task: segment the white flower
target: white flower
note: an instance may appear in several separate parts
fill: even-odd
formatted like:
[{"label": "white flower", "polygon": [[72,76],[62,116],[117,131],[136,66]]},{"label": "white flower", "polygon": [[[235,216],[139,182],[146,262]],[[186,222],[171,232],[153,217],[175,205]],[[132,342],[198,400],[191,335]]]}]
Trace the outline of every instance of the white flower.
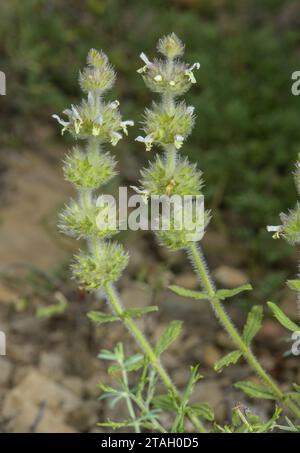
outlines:
[{"label": "white flower", "polygon": [[162,80],[162,76],[159,74],[157,74],[154,78],[155,81],[157,82],[161,82]]},{"label": "white flower", "polygon": [[274,232],[273,236],[272,234],[273,239],[278,239],[280,238],[280,234],[282,230],[282,226],[280,225],[275,226],[271,225],[269,226],[267,226],[267,231],[270,232]]},{"label": "white flower", "polygon": [[149,66],[152,66],[152,63],[148,58],[145,53],[142,53],[141,52],[140,57],[145,64],[143,67],[137,70],[138,73],[145,73]]},{"label": "white flower", "polygon": [[122,121],[120,124],[122,129],[127,136],[128,134],[127,126],[134,126],[134,121],[130,120],[125,120],[127,121]]},{"label": "white flower", "polygon": [[94,121],[94,123],[101,125],[102,125],[103,121],[103,117],[102,114],[99,114]]},{"label": "white flower", "polygon": [[153,142],[153,138],[151,134],[150,134],[145,137],[140,136],[136,137],[135,141],[141,142],[145,144],[146,148],[146,151],[150,151],[152,147]]},{"label": "white flower", "polygon": [[52,117],[53,118],[57,120],[59,124],[63,126],[65,128],[71,123],[66,121],[65,121],[60,118],[57,114],[53,114]]},{"label": "white flower", "polygon": [[170,86],[175,86],[175,81],[171,80],[169,83]]},{"label": "white flower", "polygon": [[174,144],[176,148],[176,149],[180,149],[182,146],[184,141],[184,137],[181,135],[177,134],[176,136],[175,134],[174,140]]},{"label": "white flower", "polygon": [[188,114],[193,115],[195,109],[194,106],[188,106],[186,110]]},{"label": "white flower", "polygon": [[144,203],[146,204],[149,198],[149,192],[147,190],[138,188],[139,187],[133,186],[131,184],[130,188],[132,188],[137,194],[141,195]]},{"label": "white flower", "polygon": [[120,104],[118,100],[116,100],[112,102],[109,104],[109,107],[113,109],[114,110],[118,108]]},{"label": "white flower", "polygon": [[185,70],[185,74],[189,79],[192,84],[196,83],[196,79],[193,73],[193,70],[196,69],[200,69],[200,63],[197,62],[195,63]]},{"label": "white flower", "polygon": [[99,125],[93,124],[92,133],[93,136],[98,136],[100,132],[100,128]]},{"label": "white flower", "polygon": [[116,132],[112,132],[111,135],[111,144],[114,146],[116,146],[120,139],[122,139],[122,135],[120,133]]}]

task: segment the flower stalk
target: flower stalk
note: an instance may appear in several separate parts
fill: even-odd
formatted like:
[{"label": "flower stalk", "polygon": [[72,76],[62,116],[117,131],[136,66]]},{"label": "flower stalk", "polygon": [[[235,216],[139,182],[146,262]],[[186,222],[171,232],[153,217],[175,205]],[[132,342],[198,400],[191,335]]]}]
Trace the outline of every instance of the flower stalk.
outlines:
[{"label": "flower stalk", "polygon": [[[145,84],[153,91],[162,95],[160,104],[153,103],[152,108],[145,111],[143,129],[146,135],[137,137],[137,141],[144,143],[148,152],[154,143],[164,150],[164,160],[157,156],[155,162],[151,164],[149,168],[142,170],[141,187],[150,195],[200,195],[203,184],[201,172],[177,153],[194,126],[194,108],[176,100],[177,97],[183,95],[196,81],[193,70],[200,67],[199,62],[190,66],[178,59],[183,55],[184,46],[174,33],[161,39],[156,47],[165,59],[156,59],[152,62],[142,53],[141,57],[146,64],[138,72],[142,74]],[[192,262],[194,268],[199,275],[204,293],[188,291],[183,288],[174,287],[177,293],[190,297],[209,300],[215,314],[226,331],[233,341],[237,349],[223,359],[222,364],[215,364],[217,370],[232,363],[236,363],[240,356],[244,358],[270,391],[265,397],[276,400],[291,411],[296,417],[300,418],[300,409],[287,394],[283,393],[254,356],[250,348],[250,342],[261,325],[262,315],[262,308],[258,306],[254,307],[248,315],[249,325],[245,325],[243,336],[241,336],[227,314],[217,293],[222,293],[222,298],[231,297],[239,292],[251,288],[238,288],[232,291],[228,290],[217,291],[210,275],[202,253],[196,242],[191,241],[189,233],[184,228],[179,231],[171,225],[169,231],[157,231],[156,234],[161,244],[172,250],[185,250]],[[286,216],[281,218],[291,227],[284,233],[299,240],[300,207],[291,214],[289,223]],[[252,396],[262,395],[263,391],[248,389],[248,393]],[[209,221],[210,213],[206,211],[204,222],[206,228]],[[249,332],[251,325],[256,327]],[[298,179],[300,179],[298,166]]]},{"label": "flower stalk", "polygon": [[[112,87],[115,79],[115,74],[104,53],[91,49],[88,55],[86,68],[79,75],[80,86],[87,96],[77,107],[73,105],[62,113],[67,116],[67,120],[62,119],[57,115],[52,115],[62,127],[62,133],[67,131],[77,140],[81,140],[86,143],[84,147],[74,147],[72,153],[67,156],[64,165],[65,178],[74,185],[77,190],[78,196],[76,201],[72,200],[61,213],[59,227],[62,232],[77,239],[85,238],[87,245],[87,251],[77,254],[72,265],[73,275],[85,290],[97,292],[104,291],[111,308],[117,319],[122,321],[131,333],[149,361],[176,402],[180,405],[180,395],[169,376],[161,364],[159,357],[154,351],[147,340],[134,321],[122,306],[121,302],[113,285],[120,277],[128,262],[128,255],[120,244],[111,241],[111,237],[117,234],[118,230],[110,226],[110,222],[104,222],[107,228],[99,228],[98,219],[107,220],[108,213],[107,206],[101,202],[101,196],[96,197],[99,187],[106,183],[116,174],[115,169],[116,162],[109,153],[104,153],[102,144],[110,142],[114,147],[122,137],[122,133],[127,134],[127,127],[133,125],[132,121],[123,121],[118,110],[119,102],[115,101],[106,104],[103,99],[103,94]],[[188,416],[198,432],[205,432],[205,428],[197,416],[191,413]],[[131,400],[127,399],[127,403],[130,416],[134,421],[135,415]],[[133,421],[136,431],[140,430],[139,422]]]}]

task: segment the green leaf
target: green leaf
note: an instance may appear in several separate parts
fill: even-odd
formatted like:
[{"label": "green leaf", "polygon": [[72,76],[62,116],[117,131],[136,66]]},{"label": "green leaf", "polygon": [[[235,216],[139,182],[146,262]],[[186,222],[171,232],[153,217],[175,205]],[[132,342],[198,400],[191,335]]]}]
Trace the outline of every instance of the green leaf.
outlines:
[{"label": "green leaf", "polygon": [[229,366],[230,364],[234,364],[237,363],[237,362],[242,355],[242,354],[240,351],[236,350],[229,353],[222,358],[215,362],[214,366],[214,370],[218,372],[222,371],[223,368]]},{"label": "green leaf", "polygon": [[209,299],[209,297],[207,293],[205,292],[193,291],[179,286],[173,285],[172,285],[168,287],[170,290],[179,295],[185,297],[196,299],[198,300]]},{"label": "green leaf", "polygon": [[244,342],[248,345],[250,345],[251,341],[254,337],[260,328],[261,328],[263,316],[263,307],[261,306],[255,305],[257,306],[253,306],[248,314],[247,320],[244,329],[243,334],[243,338]]},{"label": "green leaf", "polygon": [[147,306],[149,307],[141,308],[132,308],[125,311],[123,313],[122,317],[125,318],[140,318],[145,314],[152,312],[156,312],[159,310],[158,306]]},{"label": "green leaf", "polygon": [[224,300],[224,299],[232,297],[244,291],[249,291],[253,289],[251,285],[250,284],[247,284],[240,286],[233,289],[222,289],[217,291],[216,293],[216,297],[219,299]]},{"label": "green leaf", "polygon": [[60,315],[64,313],[66,311],[68,303],[64,302],[60,302],[56,304],[52,304],[45,307],[42,307],[38,308],[36,314],[38,319],[39,318],[49,318],[56,315]]},{"label": "green leaf", "polygon": [[177,338],[180,334],[182,330],[182,321],[174,320],[168,326],[165,331],[161,336],[156,346],[155,351],[156,355],[158,356],[162,354]]},{"label": "green leaf", "polygon": [[288,287],[293,290],[298,291],[300,291],[300,280],[298,279],[294,280],[288,280],[287,283]]},{"label": "green leaf", "polygon": [[235,389],[236,388],[243,391],[247,395],[253,398],[270,399],[275,399],[276,401],[276,398],[271,391],[262,386],[253,383],[249,381],[240,381],[234,384]]},{"label": "green leaf", "polygon": [[98,311],[90,311],[87,315],[88,318],[92,321],[98,324],[102,324],[112,322],[119,321],[119,317],[114,315],[108,314]]},{"label": "green leaf", "polygon": [[300,327],[287,317],[284,313],[276,304],[271,302],[267,302],[267,304],[275,317],[280,324],[287,329],[294,332],[298,332],[300,329]]},{"label": "green leaf", "polygon": [[176,410],[176,406],[174,401],[171,395],[165,394],[161,394],[163,395],[159,395],[153,398],[152,403],[156,408],[161,409],[168,412],[171,412]]},{"label": "green leaf", "polygon": [[288,392],[286,395],[292,399],[299,404],[300,404],[300,393],[296,392]]},{"label": "green leaf", "polygon": [[193,413],[194,414],[199,417],[209,421],[213,421],[214,419],[214,414],[213,410],[209,404],[207,403],[198,403],[189,407]]}]

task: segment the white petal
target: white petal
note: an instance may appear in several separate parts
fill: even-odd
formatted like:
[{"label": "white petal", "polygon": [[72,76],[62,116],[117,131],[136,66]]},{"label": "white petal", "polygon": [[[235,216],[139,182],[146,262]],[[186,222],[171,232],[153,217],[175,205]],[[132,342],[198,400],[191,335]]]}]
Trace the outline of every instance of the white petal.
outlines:
[{"label": "white petal", "polygon": [[63,121],[58,115],[54,114],[53,113],[52,118],[53,118],[57,120],[59,124],[65,127],[66,127],[71,123],[69,122]]},{"label": "white petal", "polygon": [[150,60],[148,58],[145,53],[142,52],[140,55],[140,57],[142,60],[146,65],[147,66],[151,66],[152,64]]},{"label": "white petal", "polygon": [[113,109],[117,109],[120,104],[118,100],[116,100],[112,102],[109,104],[109,107]]},{"label": "white petal", "polygon": [[281,227],[282,226],[274,226],[270,225],[272,226],[267,226],[267,231],[270,232],[275,232],[280,231]]},{"label": "white petal", "polygon": [[195,69],[199,70],[201,65],[199,64],[201,63],[197,62],[193,64],[189,69],[191,71],[193,71]]}]

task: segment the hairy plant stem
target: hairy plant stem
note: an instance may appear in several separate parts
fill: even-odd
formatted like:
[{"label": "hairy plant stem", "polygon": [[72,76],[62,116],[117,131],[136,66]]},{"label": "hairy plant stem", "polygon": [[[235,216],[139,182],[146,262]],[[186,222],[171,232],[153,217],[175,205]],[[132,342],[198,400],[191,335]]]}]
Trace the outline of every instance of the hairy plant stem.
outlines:
[{"label": "hairy plant stem", "polygon": [[279,401],[288,408],[296,417],[300,418],[300,409],[282,392],[274,381],[262,367],[250,349],[243,340],[233,323],[231,321],[222,304],[215,295],[215,288],[205,264],[205,260],[200,248],[194,242],[189,245],[188,251],[193,262],[199,274],[202,285],[209,297],[210,303],[215,313],[227,332],[241,352],[246,360],[252,368],[272,392],[277,399]]},{"label": "hairy plant stem", "polygon": [[[123,319],[125,325],[133,336],[138,344],[147,356],[151,364],[158,374],[163,382],[167,390],[171,393],[178,403],[180,403],[180,396],[175,386],[172,382],[168,374],[163,367],[159,359],[145,337],[136,324],[132,319],[124,316],[124,310],[116,292],[112,284],[106,284],[105,290],[108,300],[114,312]],[[202,433],[206,431],[202,423],[197,417],[192,414],[187,414],[190,420],[198,431]]]}]

